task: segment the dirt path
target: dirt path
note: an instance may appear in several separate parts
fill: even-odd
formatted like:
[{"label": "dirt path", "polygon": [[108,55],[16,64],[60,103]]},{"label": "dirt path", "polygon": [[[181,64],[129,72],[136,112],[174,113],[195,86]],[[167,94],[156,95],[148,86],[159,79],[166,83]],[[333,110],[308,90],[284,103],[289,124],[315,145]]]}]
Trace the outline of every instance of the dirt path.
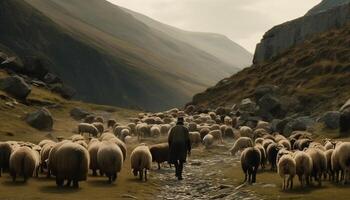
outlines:
[{"label": "dirt path", "polygon": [[174,174],[174,167],[172,170],[167,166],[157,172],[155,176],[161,181],[161,188],[160,193],[156,195],[156,199],[175,200],[179,199],[183,200],[190,199],[202,200],[213,199],[223,200],[236,199],[252,200],[259,199],[251,193],[242,190],[233,184],[232,181],[226,178],[222,170],[231,166],[239,164],[239,158],[230,156],[227,152],[227,147],[223,146],[221,148],[208,151],[200,147],[194,150],[193,155],[189,160],[184,170],[184,181],[177,181]]}]

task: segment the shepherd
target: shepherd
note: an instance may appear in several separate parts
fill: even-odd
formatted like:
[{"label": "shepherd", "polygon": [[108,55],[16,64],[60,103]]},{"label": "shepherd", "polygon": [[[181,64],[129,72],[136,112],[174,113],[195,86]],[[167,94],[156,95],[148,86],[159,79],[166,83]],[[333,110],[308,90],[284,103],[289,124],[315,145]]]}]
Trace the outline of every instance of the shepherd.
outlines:
[{"label": "shepherd", "polygon": [[189,136],[189,131],[184,125],[184,119],[182,116],[178,116],[177,122],[176,126],[171,129],[168,137],[169,149],[169,163],[175,165],[175,174],[179,181],[180,180],[184,179],[182,177],[183,165],[186,161],[187,157],[187,153],[190,157],[191,151],[191,144]]}]

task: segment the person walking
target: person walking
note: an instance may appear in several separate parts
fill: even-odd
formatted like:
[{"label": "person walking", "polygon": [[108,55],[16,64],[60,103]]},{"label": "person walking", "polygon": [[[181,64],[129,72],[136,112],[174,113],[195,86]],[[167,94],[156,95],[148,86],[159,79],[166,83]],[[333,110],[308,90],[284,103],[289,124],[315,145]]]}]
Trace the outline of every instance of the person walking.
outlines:
[{"label": "person walking", "polygon": [[187,154],[190,155],[191,151],[191,145],[189,135],[189,131],[184,125],[184,118],[179,116],[177,122],[176,126],[171,129],[168,137],[169,151],[169,163],[175,165],[175,174],[179,181],[183,179],[182,177],[183,165],[186,162]]}]

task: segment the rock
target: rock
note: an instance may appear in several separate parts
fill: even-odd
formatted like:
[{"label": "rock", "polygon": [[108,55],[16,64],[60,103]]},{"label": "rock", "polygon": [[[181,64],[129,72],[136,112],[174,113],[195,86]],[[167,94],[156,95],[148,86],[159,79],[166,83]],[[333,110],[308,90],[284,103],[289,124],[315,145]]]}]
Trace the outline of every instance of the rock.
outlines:
[{"label": "rock", "polygon": [[89,113],[89,112],[77,107],[75,108],[73,108],[70,112],[70,116],[77,120],[79,120],[83,119],[92,113]]},{"label": "rock", "polygon": [[61,95],[62,97],[66,99],[70,99],[74,96],[76,92],[73,88],[63,84],[56,84],[51,88],[51,92],[52,91]]},{"label": "rock", "polygon": [[215,111],[216,114],[221,116],[230,115],[228,114],[232,111],[230,110],[232,109],[223,107],[219,106],[221,107],[217,107]]},{"label": "rock", "polygon": [[342,107],[341,107],[339,111],[341,112],[348,108],[349,106],[350,108],[350,99],[348,100],[347,101]]},{"label": "rock", "polygon": [[350,107],[347,108],[343,110],[342,111],[340,115],[339,126],[341,135],[349,134],[350,130]]},{"label": "rock", "polygon": [[239,111],[242,112],[247,112],[254,113],[256,108],[256,102],[255,104],[252,100],[251,102],[251,99],[247,98],[248,99],[243,99],[240,104],[239,107]]},{"label": "rock", "polygon": [[23,65],[21,65],[19,60],[15,57],[8,56],[7,54],[1,52],[0,55],[0,68],[3,68],[13,72],[18,72],[23,70]]},{"label": "rock", "polygon": [[[279,131],[277,127],[278,127],[278,125],[283,121],[279,119],[273,119],[271,122],[271,128],[273,132],[281,132],[283,131]],[[284,127],[280,129],[281,130],[283,130]]]},{"label": "rock", "polygon": [[256,102],[257,101],[264,96],[267,95],[275,96],[278,93],[279,87],[274,85],[264,85],[260,86],[256,88],[254,94]]},{"label": "rock", "polygon": [[302,43],[307,39],[322,32],[336,28],[340,28],[345,26],[349,22],[350,16],[350,5],[348,4],[346,5],[340,6],[330,10],[313,15],[309,16],[305,16],[282,24],[274,27],[266,33],[263,37],[261,41],[257,46],[255,51],[253,63],[261,63],[269,60],[284,52],[294,46]]},{"label": "rock", "polygon": [[26,97],[30,94],[31,90],[31,88],[24,80],[24,79],[16,75],[14,76],[8,77],[0,80],[0,89],[15,97],[15,98],[22,99],[26,99]]},{"label": "rock", "polygon": [[52,130],[53,124],[53,119],[51,113],[44,107],[39,110],[35,112],[31,113],[26,116],[26,122],[33,127],[39,130],[44,130],[48,131]]},{"label": "rock", "polygon": [[339,111],[327,111],[329,112],[325,112],[317,121],[324,124],[327,127],[325,128],[333,129],[337,129],[339,128],[339,124],[340,116],[341,115]]},{"label": "rock", "polygon": [[22,72],[20,73],[23,73],[31,77],[38,78],[36,79],[44,80],[45,75],[49,72],[49,71],[47,67],[49,64],[50,66],[49,61],[45,60],[47,59],[40,58],[36,56],[27,56],[23,59],[24,67],[24,68]]},{"label": "rock", "polygon": [[56,75],[51,73],[48,73],[44,76],[43,81],[49,84],[62,83],[61,79],[57,76]]},{"label": "rock", "polygon": [[298,117],[300,118],[290,120],[285,126],[283,130],[283,135],[288,136],[294,131],[305,131],[309,128],[307,127],[311,127],[314,125],[315,121],[311,118],[307,116],[303,117]]}]

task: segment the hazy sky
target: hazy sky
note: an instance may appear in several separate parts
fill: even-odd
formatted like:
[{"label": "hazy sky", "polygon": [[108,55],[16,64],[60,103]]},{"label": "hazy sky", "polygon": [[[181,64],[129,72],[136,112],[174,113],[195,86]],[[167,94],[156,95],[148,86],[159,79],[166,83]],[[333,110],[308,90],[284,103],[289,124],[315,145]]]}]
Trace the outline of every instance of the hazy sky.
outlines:
[{"label": "hazy sky", "polygon": [[195,31],[220,33],[226,35],[232,40],[238,43],[253,53],[256,45],[260,40],[265,32],[275,25],[291,20],[304,15],[308,10],[322,0],[108,0],[118,5],[139,12],[164,23],[187,30]]}]

